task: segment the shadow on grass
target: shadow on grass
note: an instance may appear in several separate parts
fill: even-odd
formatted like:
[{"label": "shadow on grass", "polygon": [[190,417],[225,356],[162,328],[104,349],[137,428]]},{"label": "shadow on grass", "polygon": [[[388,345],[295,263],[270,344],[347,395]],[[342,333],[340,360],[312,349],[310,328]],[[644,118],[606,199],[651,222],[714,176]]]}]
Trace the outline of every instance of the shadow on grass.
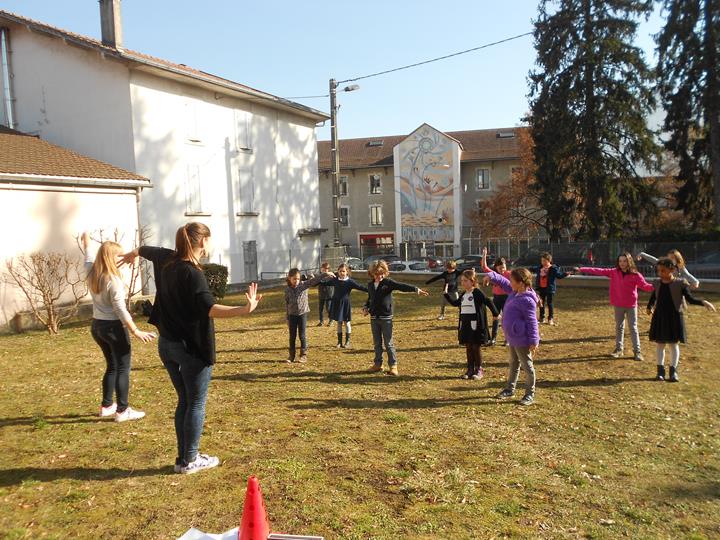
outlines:
[{"label": "shadow on grass", "polygon": [[720,499],[720,482],[706,481],[691,483],[692,482],[668,484],[659,486],[653,488],[653,494],[659,491],[664,492],[665,496],[672,499],[682,500],[714,501]]},{"label": "shadow on grass", "polygon": [[216,329],[215,332],[216,334],[221,333],[244,333],[261,331],[270,330],[280,330],[288,328],[285,325],[275,326],[255,327],[251,325],[243,326],[243,327],[223,329]]},{"label": "shadow on grass", "polygon": [[389,376],[382,373],[372,373],[365,369],[353,371],[330,372],[300,371],[304,368],[299,368],[298,371],[286,371],[260,374],[250,373],[241,373],[230,375],[221,375],[213,378],[213,380],[240,381],[250,382],[266,380],[277,380],[277,382],[307,382],[312,381],[321,383],[344,384],[391,383],[420,380],[451,380],[457,378],[453,376],[430,376],[402,375],[395,377]]},{"label": "shadow on grass", "polygon": [[173,474],[173,466],[167,466],[144,469],[125,469],[111,468],[105,469],[88,467],[56,468],[25,467],[14,469],[6,469],[0,470],[0,487],[6,487],[20,484],[27,481],[50,482],[63,479],[86,480],[95,480],[104,481],[117,479]]},{"label": "shadow on grass", "polygon": [[53,415],[48,416],[40,414],[35,416],[29,417],[0,418],[0,428],[9,426],[30,425],[59,424],[88,423],[94,423],[111,421],[113,418],[101,418],[96,414],[79,414]]},{"label": "shadow on grass", "polygon": [[484,405],[509,404],[510,402],[497,400],[492,396],[470,397],[443,399],[436,398],[418,399],[368,400],[364,399],[323,399],[301,398],[289,398],[282,401],[290,402],[289,407],[297,410],[312,409],[324,410],[331,409],[433,409],[461,405]]},{"label": "shadow on grass", "polygon": [[614,345],[615,336],[614,335],[610,336],[597,336],[577,338],[569,338],[547,339],[542,339],[542,344],[556,344],[569,343],[576,344],[588,342],[594,342],[592,343],[601,342],[612,342],[611,345]]}]

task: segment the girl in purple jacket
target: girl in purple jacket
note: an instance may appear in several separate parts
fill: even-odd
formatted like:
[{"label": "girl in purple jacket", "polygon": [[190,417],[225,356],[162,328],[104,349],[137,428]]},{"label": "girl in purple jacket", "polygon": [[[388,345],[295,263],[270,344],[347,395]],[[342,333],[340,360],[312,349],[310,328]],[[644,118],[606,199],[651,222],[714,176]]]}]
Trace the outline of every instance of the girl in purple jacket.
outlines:
[{"label": "girl in purple jacket", "polygon": [[538,302],[538,296],[532,288],[532,274],[525,268],[517,268],[512,270],[509,280],[503,276],[493,271],[488,273],[491,282],[504,290],[508,295],[503,311],[503,327],[510,352],[510,360],[507,386],[496,396],[500,399],[508,398],[514,395],[520,367],[525,371],[526,379],[526,387],[524,396],[519,403],[526,406],[532,404],[534,400],[536,378],[532,358],[538,347],[540,340],[536,310]]},{"label": "girl in purple jacket", "polygon": [[637,270],[632,255],[626,252],[619,255],[614,268],[601,268],[587,267],[575,268],[575,272],[584,274],[608,277],[610,281],[609,293],[610,303],[614,308],[616,335],[615,350],[610,354],[614,358],[621,358],[624,354],[623,346],[625,322],[626,318],[629,325],[635,360],[639,362],[643,359],[642,355],[637,321],[638,289],[648,292],[653,292],[653,285],[649,284]]}]

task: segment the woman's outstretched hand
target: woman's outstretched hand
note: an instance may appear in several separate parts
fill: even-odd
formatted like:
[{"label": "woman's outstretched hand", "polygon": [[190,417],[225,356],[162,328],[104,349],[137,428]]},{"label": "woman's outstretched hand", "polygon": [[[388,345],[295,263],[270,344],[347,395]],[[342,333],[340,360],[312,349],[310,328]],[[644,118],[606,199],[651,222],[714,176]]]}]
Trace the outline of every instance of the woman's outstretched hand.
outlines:
[{"label": "woman's outstretched hand", "polygon": [[138,251],[139,250],[135,249],[131,251],[123,254],[119,256],[118,261],[118,266],[128,265],[132,265],[135,261],[135,260],[139,255]]},{"label": "woman's outstretched hand", "polygon": [[248,286],[248,290],[245,294],[247,301],[247,312],[248,314],[255,310],[255,309],[262,298],[262,294],[258,294],[257,291],[258,287],[257,283],[253,282]]}]

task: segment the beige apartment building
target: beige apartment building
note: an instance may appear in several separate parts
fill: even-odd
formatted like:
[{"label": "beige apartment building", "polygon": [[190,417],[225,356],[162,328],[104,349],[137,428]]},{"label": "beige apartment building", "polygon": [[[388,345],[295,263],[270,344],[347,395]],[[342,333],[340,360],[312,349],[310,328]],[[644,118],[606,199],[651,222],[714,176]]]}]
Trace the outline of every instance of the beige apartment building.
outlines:
[{"label": "beige apartment building", "polygon": [[[510,128],[460,131],[443,133],[424,123],[409,135],[376,137],[341,140],[339,146],[340,161],[341,241],[352,255],[363,257],[376,253],[406,253],[416,256],[423,252],[441,257],[458,257],[476,250],[479,231],[472,228],[472,217],[480,202],[494,194],[510,181],[513,169],[520,166],[517,134],[522,128]],[[330,141],[318,141],[320,212],[323,245],[333,245],[333,206],[331,174]]]}]

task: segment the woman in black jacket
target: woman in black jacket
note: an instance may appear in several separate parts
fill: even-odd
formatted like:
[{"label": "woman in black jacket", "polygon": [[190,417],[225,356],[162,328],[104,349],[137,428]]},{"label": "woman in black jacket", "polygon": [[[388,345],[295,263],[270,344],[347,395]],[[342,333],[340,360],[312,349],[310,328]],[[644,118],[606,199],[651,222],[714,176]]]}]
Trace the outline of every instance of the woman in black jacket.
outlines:
[{"label": "woman in black jacket", "polygon": [[175,473],[190,474],[217,466],[220,462],[217,457],[199,453],[199,444],[204,422],[207,393],[216,356],[213,319],[248,315],[255,309],[262,296],[257,294],[257,284],[251,284],[246,295],[247,303],[243,306],[229,306],[217,304],[210,291],[199,261],[209,251],[210,229],[202,223],[193,222],[180,227],[176,234],[176,250],[157,247],[143,246],[123,256],[123,262],[130,264],[139,256],[152,261],[156,287],[156,296],[149,322],[159,329],[158,347],[160,356],[178,396],[178,402],[175,413],[175,425],[178,453],[175,464]]},{"label": "woman in black jacket", "polygon": [[460,345],[466,345],[467,369],[461,378],[466,379],[480,380],[484,374],[482,366],[481,346],[485,345],[490,341],[485,306],[489,308],[493,316],[493,320],[497,319],[499,313],[493,302],[479,290],[476,273],[473,269],[463,271],[459,282],[465,292],[458,298],[452,298],[448,293],[446,288],[445,296],[449,303],[460,308],[460,315],[458,325],[458,338]]}]

